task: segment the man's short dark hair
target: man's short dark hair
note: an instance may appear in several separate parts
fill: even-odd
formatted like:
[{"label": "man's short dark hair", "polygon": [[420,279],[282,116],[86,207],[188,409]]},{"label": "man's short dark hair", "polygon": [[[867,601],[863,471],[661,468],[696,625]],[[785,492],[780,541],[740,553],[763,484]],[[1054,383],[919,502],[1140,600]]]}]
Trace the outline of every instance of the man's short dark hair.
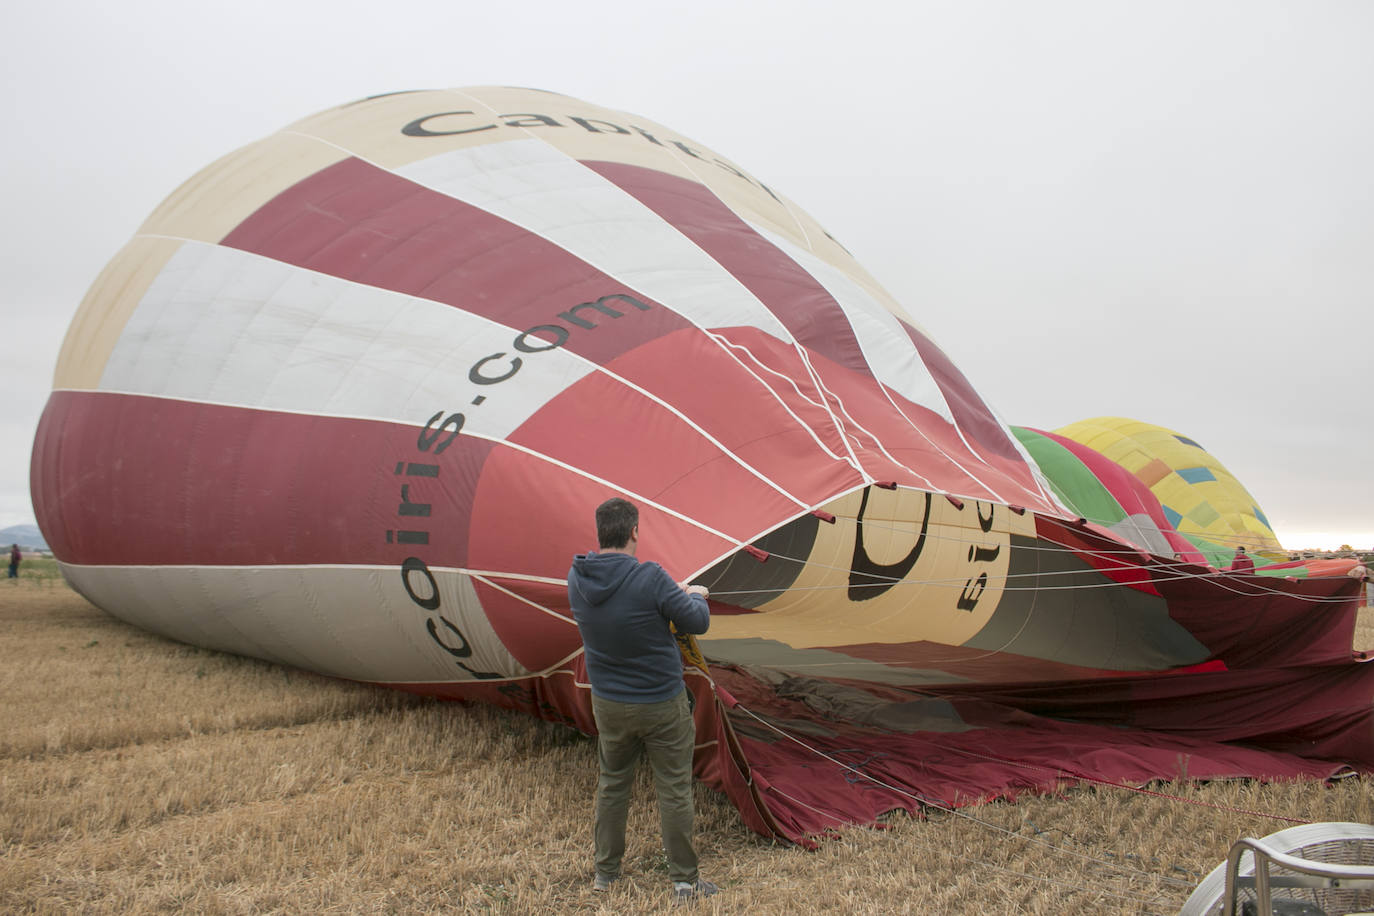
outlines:
[{"label": "man's short dark hair", "polygon": [[638,523],[638,510],[633,504],[622,498],[610,498],[597,507],[595,514],[599,547],[603,549],[621,549],[627,545],[632,532]]}]

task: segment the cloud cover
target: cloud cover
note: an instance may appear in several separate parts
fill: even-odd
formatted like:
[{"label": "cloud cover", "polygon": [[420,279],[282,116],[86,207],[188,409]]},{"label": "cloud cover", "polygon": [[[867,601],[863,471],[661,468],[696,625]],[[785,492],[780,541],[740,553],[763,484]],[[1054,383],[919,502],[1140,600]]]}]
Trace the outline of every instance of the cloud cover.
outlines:
[{"label": "cloud cover", "polygon": [[1287,546],[1302,547],[1317,533],[1374,546],[1374,493],[1366,480],[1374,439],[1368,413],[1371,291],[1374,287],[1374,127],[1364,114],[1374,79],[1374,8],[1362,3],[1044,3],[793,4],[784,18],[764,4],[700,3],[674,11],[639,3],[489,5],[242,2],[204,6],[193,20],[182,5],[157,1],[122,9],[93,3],[25,4],[8,14],[16,47],[3,61],[3,235],[0,298],[7,403],[0,440],[0,525],[30,521],[27,456],[63,333],[88,284],[163,197],[205,164],[304,115],[366,95],[408,88],[501,84],[546,88],[643,115],[715,148],[796,201],[846,245],[948,352],[1007,421],[1046,429],[1095,415],[1122,414],[1173,428],[1202,442],[1249,487]]}]

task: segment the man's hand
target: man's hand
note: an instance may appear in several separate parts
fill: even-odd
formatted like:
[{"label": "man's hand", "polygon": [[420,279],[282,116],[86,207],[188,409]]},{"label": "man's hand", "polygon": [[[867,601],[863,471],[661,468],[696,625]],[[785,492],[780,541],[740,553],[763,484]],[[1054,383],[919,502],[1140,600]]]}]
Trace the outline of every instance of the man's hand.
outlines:
[{"label": "man's hand", "polygon": [[697,594],[704,598],[708,598],[709,592],[706,587],[698,585],[690,585],[684,582],[679,584],[683,591],[689,595]]}]

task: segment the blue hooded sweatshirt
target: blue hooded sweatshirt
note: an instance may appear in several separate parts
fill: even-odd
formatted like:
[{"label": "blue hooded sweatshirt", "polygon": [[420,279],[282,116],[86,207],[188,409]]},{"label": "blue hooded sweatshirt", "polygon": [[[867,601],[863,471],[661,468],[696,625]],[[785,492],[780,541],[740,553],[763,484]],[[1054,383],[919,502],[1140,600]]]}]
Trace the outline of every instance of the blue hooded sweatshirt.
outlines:
[{"label": "blue hooded sweatshirt", "polygon": [[631,555],[618,553],[576,555],[568,576],[570,604],[584,644],[587,671],[594,696],[625,703],[651,703],[669,700],[684,687],[681,656],[669,627],[670,620],[681,633],[704,634],[709,626],[709,607],[704,597],[686,594],[657,562],[640,563]]}]

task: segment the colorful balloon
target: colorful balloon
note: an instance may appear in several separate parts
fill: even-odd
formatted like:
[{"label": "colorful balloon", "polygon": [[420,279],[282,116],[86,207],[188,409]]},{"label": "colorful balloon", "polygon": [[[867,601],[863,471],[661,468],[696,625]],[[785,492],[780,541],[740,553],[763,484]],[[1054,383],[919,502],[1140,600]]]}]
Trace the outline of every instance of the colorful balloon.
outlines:
[{"label": "colorful balloon", "polygon": [[1012,430],[1045,474],[1061,501],[1087,520],[1103,526],[1125,541],[1156,555],[1205,564],[1205,558],[1169,524],[1161,505],[1150,490],[1126,470],[1095,451],[1056,434],[1014,426]]},{"label": "colorful balloon", "polygon": [[1238,545],[1256,553],[1268,551],[1277,559],[1284,553],[1267,519],[1254,498],[1220,462],[1193,439],[1163,427],[1119,417],[1102,417],[1076,422],[1056,431],[1061,435],[1095,450],[1126,469],[1152,490],[1163,507],[1167,521],[1218,566],[1229,565]]}]

